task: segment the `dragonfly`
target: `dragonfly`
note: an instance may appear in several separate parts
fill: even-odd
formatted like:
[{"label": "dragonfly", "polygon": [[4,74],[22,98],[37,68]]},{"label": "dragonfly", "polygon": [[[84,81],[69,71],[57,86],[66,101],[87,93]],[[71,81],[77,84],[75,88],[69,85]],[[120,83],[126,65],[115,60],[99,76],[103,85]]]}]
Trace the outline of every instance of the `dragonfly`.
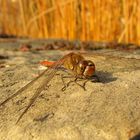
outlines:
[{"label": "dragonfly", "polygon": [[[27,89],[30,87],[34,86],[34,85],[36,82],[37,81],[43,77],[43,81],[42,79],[41,82],[39,82],[37,89],[36,89],[34,94],[31,98],[28,105],[27,106],[23,111],[17,120],[16,123],[17,124],[27,112],[31,107],[39,96],[42,91],[45,90],[46,87],[51,80],[55,75],[59,68],[63,67],[69,71],[77,78],[88,79],[92,77],[95,73],[95,64],[90,60],[86,60],[80,53],[76,53],[72,52],[64,56],[55,62],[52,62],[48,63],[47,61],[47,65],[49,65],[49,68],[44,71],[38,76],[33,80],[26,85],[24,86],[16,92],[6,99],[0,103],[0,106],[2,106],[12,99],[13,98],[24,92],[26,92],[26,88]],[[44,61],[43,63],[45,64],[46,62]]]}]

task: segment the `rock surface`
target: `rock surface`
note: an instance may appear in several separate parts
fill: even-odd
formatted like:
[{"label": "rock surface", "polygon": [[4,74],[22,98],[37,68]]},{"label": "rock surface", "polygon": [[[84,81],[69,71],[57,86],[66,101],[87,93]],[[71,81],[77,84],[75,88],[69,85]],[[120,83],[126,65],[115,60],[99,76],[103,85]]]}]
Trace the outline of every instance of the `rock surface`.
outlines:
[{"label": "rock surface", "polygon": [[[34,104],[24,116],[21,121],[17,124],[14,124],[22,112],[35,92],[31,87],[28,92],[24,92],[11,100],[6,104],[0,107],[0,139],[3,140],[136,140],[140,138],[140,57],[139,52],[122,52],[111,50],[101,50],[83,54],[86,58],[94,61],[96,66],[96,72],[101,82],[86,82],[86,92],[79,86],[73,83],[64,91],[60,90],[63,86],[60,75],[57,75],[50,81],[48,89],[44,90]],[[8,56],[8,58],[0,60],[0,64],[4,64],[0,69],[0,102],[1,102],[32,80],[40,73],[43,71],[38,62],[45,59],[56,60],[61,56],[67,54],[68,52],[55,51],[25,52],[15,51],[9,48],[1,47],[0,50],[0,55]],[[66,72],[58,72],[64,74]]]}]

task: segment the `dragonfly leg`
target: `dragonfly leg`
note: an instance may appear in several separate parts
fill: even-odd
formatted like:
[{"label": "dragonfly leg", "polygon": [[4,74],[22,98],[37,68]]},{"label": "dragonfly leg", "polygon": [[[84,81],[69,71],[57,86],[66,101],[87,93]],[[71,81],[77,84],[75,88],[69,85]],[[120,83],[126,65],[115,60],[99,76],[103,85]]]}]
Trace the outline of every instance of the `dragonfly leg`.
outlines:
[{"label": "dragonfly leg", "polygon": [[79,78],[75,78],[74,82],[79,86],[82,88],[83,88],[84,91],[86,91],[85,84],[86,86],[86,83],[90,80],[86,79],[82,85],[77,82],[79,81],[83,81],[83,79]]},{"label": "dragonfly leg", "polygon": [[83,81],[83,79],[79,78],[76,77],[74,80],[70,80],[67,84],[64,82],[64,78],[73,78],[73,76],[70,77],[66,76],[65,77],[61,77],[63,84],[64,85],[62,89],[60,90],[65,91],[68,86],[72,83],[74,82],[76,84],[82,88],[83,88],[84,91],[86,91],[85,84],[86,86],[86,83],[90,80],[86,80],[82,85],[77,82],[79,81]]},{"label": "dragonfly leg", "polygon": [[78,83],[78,81],[82,81],[84,80],[80,78],[76,78],[74,82],[85,90],[86,90],[85,86],[88,81],[95,82],[100,82],[99,77],[96,75],[95,75],[91,78],[93,79],[85,79],[84,83],[82,85]]},{"label": "dragonfly leg", "polygon": [[[95,82],[100,82],[99,77],[96,75],[93,76],[91,80],[91,78],[89,79],[84,79],[77,77],[76,76],[74,80],[71,80],[66,84],[64,80],[66,78],[71,78],[75,77],[73,75],[71,76],[65,76],[61,75],[61,79],[64,86],[62,86],[64,87],[60,90],[65,91],[68,86],[73,82],[82,88],[83,88],[84,91],[86,91],[86,90],[85,86],[88,81]],[[78,81],[84,81],[83,84],[78,83]]]},{"label": "dragonfly leg", "polygon": [[61,79],[63,84],[63,86],[61,90],[64,91],[65,91],[67,87],[68,87],[71,82],[72,82],[74,81],[70,81],[66,84],[64,80],[64,79],[69,78],[73,78],[73,76],[69,75],[71,76],[65,76],[61,75]]}]

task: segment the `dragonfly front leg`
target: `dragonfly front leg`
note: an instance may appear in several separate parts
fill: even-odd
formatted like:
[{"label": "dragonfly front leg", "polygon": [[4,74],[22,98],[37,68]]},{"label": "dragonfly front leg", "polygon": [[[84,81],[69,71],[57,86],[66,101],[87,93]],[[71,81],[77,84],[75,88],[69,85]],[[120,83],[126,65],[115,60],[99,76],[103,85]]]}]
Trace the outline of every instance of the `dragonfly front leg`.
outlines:
[{"label": "dragonfly front leg", "polygon": [[[79,86],[82,88],[83,88],[84,91],[86,91],[85,84],[86,86],[86,83],[90,80],[87,79],[85,80],[80,78],[75,78],[74,82]],[[79,81],[85,81],[82,83],[84,84],[82,84],[82,85],[78,83],[78,79]]]},{"label": "dragonfly front leg", "polygon": [[[87,81],[89,80],[87,80],[82,84],[84,85],[82,85],[77,82],[78,80],[81,81],[82,80],[83,82],[83,79],[75,77],[76,76],[63,76],[61,75],[62,82],[64,86],[63,86],[61,90],[64,91],[65,91],[68,86],[72,83],[74,82],[76,84],[82,88],[83,88],[84,92],[86,90],[85,86]],[[73,80],[71,80],[66,84],[64,81],[65,78],[76,78]]]},{"label": "dragonfly front leg", "polygon": [[[100,82],[99,77],[97,75],[93,75],[92,79],[82,79],[82,78],[76,78],[74,82],[81,87],[86,91],[86,89],[85,86],[87,82],[90,81],[90,82]],[[78,83],[78,81],[84,81],[82,85]],[[85,81],[84,80],[85,80]]]}]

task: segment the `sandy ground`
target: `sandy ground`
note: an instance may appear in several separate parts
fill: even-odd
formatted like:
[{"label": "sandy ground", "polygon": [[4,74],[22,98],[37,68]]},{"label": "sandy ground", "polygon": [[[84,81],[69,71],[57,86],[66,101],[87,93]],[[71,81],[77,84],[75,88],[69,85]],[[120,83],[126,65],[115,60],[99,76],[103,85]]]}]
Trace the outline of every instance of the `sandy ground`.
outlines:
[{"label": "sandy ground", "polygon": [[[136,140],[140,139],[140,51],[138,50],[134,52],[123,52],[112,50],[101,50],[83,54],[88,59],[93,60],[96,66],[96,72],[101,82],[86,82],[86,92],[79,86],[72,82],[69,87],[64,91],[61,90],[63,86],[61,79],[60,74],[67,74],[61,71],[49,82],[49,88],[43,91],[42,92],[36,101],[18,124],[15,123],[17,119],[28,104],[30,99],[33,95],[41,81],[37,81],[32,88],[30,88],[18,96],[9,101],[8,103],[0,107],[0,139],[3,140],[73,140]],[[21,52],[14,46],[12,49],[10,44],[3,43],[0,47],[0,55],[6,56],[0,59],[1,68],[0,69],[0,102],[7,98],[32,80],[43,71],[44,68],[39,65],[39,62],[46,59],[55,60],[68,53],[68,51],[63,52],[61,51],[37,51]],[[80,84],[84,83],[80,80]]]}]

